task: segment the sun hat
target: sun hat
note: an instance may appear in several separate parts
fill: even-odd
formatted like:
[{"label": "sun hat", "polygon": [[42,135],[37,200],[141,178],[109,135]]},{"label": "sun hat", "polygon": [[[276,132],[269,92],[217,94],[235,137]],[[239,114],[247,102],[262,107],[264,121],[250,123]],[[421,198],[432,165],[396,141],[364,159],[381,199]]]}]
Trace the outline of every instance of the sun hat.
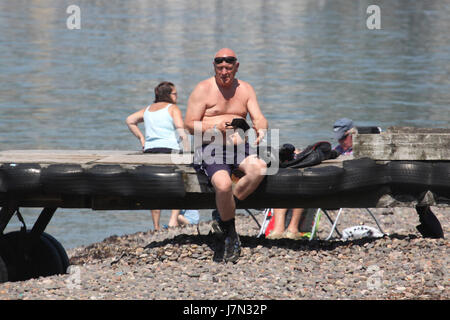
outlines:
[{"label": "sun hat", "polygon": [[345,118],[341,118],[334,123],[333,128],[334,134],[336,139],[338,140],[342,139],[347,131],[354,127],[353,122],[351,119]]}]

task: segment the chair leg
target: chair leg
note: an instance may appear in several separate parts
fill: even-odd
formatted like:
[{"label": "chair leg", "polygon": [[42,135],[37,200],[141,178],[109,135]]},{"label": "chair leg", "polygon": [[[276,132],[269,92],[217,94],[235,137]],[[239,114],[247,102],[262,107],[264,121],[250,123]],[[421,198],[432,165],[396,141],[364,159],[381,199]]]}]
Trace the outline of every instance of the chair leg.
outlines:
[{"label": "chair leg", "polygon": [[263,222],[259,232],[257,236],[258,239],[264,232],[267,227],[268,223],[268,219],[267,219],[269,214],[271,210],[270,208],[266,208],[264,211],[265,213]]},{"label": "chair leg", "polygon": [[258,226],[260,229],[261,227],[261,226],[255,217],[249,209],[245,209],[246,212],[251,216]]},{"label": "chair leg", "polygon": [[372,217],[376,223],[380,231],[383,235],[387,235],[386,234],[381,227],[381,226],[374,214],[367,208],[365,208],[366,210]]},{"label": "chair leg", "polygon": [[314,236],[315,238],[317,223],[318,225],[321,216],[320,212],[321,210],[322,209],[318,208],[315,215],[314,220],[314,221],[311,232],[310,236],[309,241],[313,240]]},{"label": "chair leg", "polygon": [[325,240],[329,240],[335,230],[339,237],[343,237],[337,228],[337,224],[341,213],[343,209],[341,208],[340,208],[337,216],[334,222],[333,221],[326,211],[327,210],[322,209],[322,210],[325,214],[329,220],[332,225],[331,231],[330,232],[328,236]]}]

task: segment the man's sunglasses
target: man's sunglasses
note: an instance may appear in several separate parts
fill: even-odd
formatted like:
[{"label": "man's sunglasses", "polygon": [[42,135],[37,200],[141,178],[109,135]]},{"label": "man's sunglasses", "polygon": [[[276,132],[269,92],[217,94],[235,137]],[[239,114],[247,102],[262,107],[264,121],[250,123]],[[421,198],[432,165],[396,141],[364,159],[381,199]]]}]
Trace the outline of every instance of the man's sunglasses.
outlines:
[{"label": "man's sunglasses", "polygon": [[228,57],[218,57],[214,58],[214,60],[215,64],[219,64],[225,61],[226,63],[230,63],[230,64],[235,62],[238,59],[235,57],[231,57],[232,56]]}]

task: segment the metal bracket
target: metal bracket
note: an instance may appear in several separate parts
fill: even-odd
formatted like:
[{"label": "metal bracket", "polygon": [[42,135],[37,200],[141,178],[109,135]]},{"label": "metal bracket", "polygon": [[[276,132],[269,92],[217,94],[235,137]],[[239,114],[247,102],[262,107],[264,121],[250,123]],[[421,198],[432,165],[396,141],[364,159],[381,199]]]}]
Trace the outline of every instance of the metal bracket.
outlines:
[{"label": "metal bracket", "polygon": [[18,208],[18,201],[14,199],[8,199],[6,206],[2,207],[0,211],[0,235],[3,235],[3,233],[10,220]]},{"label": "metal bracket", "polygon": [[31,230],[31,235],[34,236],[40,237],[44,231],[53,216],[53,215],[57,209],[58,208],[49,208],[45,207],[42,211]]}]

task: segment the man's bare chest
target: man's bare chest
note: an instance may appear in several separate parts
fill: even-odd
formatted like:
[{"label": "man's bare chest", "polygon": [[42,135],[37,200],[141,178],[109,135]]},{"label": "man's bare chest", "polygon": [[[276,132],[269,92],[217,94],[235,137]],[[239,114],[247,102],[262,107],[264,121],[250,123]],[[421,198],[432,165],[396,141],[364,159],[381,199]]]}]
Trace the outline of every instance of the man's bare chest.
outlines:
[{"label": "man's bare chest", "polygon": [[210,116],[214,116],[224,114],[234,114],[238,115],[247,113],[247,100],[245,96],[241,94],[236,94],[232,97],[227,99],[220,95],[213,95],[208,98],[206,105],[206,114],[204,115]]}]

